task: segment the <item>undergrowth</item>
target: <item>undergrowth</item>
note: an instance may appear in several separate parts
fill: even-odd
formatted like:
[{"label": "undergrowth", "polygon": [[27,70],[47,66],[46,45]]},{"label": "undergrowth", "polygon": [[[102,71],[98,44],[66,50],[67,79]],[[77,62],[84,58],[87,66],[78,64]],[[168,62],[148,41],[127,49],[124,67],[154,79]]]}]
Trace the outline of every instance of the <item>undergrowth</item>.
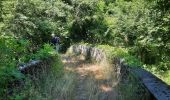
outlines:
[{"label": "undergrowth", "polygon": [[27,79],[26,82],[25,86],[22,89],[20,93],[15,96],[15,99],[18,100],[26,100],[24,99],[33,100],[67,100],[71,99],[71,98],[73,94],[72,92],[74,87],[74,76],[76,76],[72,73],[67,73],[62,76],[63,77],[57,78],[54,74],[50,73],[45,73],[47,74],[40,75],[42,76],[37,78],[33,78],[34,80],[32,81],[31,79]]},{"label": "undergrowth", "polygon": [[[34,69],[33,75],[28,75],[30,74],[24,75],[16,69],[11,69],[11,71],[9,69],[3,69],[7,72],[5,73],[0,73],[1,76],[4,76],[0,78],[4,78],[0,83],[1,87],[3,87],[4,88],[0,88],[0,95],[1,95],[0,99],[11,100],[22,100],[27,99],[32,100],[49,99],[53,97],[54,96],[49,96],[52,95],[56,95],[53,89],[57,83],[56,82],[57,79],[62,77],[63,73],[63,65],[61,61],[60,55],[53,49],[53,47],[48,44],[45,44],[42,49],[38,50],[35,54],[31,54],[29,55],[31,59],[29,60],[41,60],[44,62],[40,65],[37,65],[42,67],[36,71]],[[9,72],[6,71],[9,71],[10,71],[8,75],[7,73]],[[0,70],[0,71],[4,71],[2,70]]]}]

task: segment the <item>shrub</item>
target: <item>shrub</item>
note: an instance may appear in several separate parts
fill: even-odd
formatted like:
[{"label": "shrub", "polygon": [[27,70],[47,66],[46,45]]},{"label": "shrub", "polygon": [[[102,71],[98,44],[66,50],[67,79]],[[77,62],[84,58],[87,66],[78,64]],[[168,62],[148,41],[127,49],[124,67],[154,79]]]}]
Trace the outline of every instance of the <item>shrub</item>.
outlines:
[{"label": "shrub", "polygon": [[[34,82],[28,77],[24,75],[19,71],[17,67],[17,63],[27,63],[31,60],[42,60],[49,63],[48,67],[46,64],[41,65],[44,67],[47,67],[47,69],[43,69],[44,72],[49,74],[41,75],[45,77],[46,77],[45,75],[53,76],[57,78],[61,76],[63,72],[63,66],[59,55],[53,48],[50,44],[46,44],[39,50],[34,54],[30,53],[28,56],[28,52],[24,51],[27,50],[23,47],[15,44],[15,42],[9,42],[9,41],[9,40],[2,42],[1,41],[3,41],[4,40],[0,38],[0,45],[1,43],[0,47],[2,46],[4,48],[0,48],[1,54],[0,63],[0,100],[1,98],[8,99],[16,99],[16,100],[24,98],[27,93],[22,93],[23,91],[21,91],[21,87],[15,86],[19,83],[14,83],[21,80],[25,80],[25,84],[29,82],[27,81],[31,81],[29,85],[28,84],[26,85],[30,86],[34,85]],[[15,58],[19,52],[24,53],[20,56],[22,57],[18,56],[18,59],[15,59]],[[14,47],[15,48],[17,48],[17,49],[17,52],[14,51]],[[25,95],[23,96],[22,94],[23,94]],[[8,44],[9,43],[10,43],[10,45]],[[19,94],[20,94],[22,95],[18,95]],[[19,47],[18,49],[17,47]],[[39,74],[41,74],[40,72]],[[27,86],[26,88],[28,88]],[[24,54],[25,53],[27,54]]]},{"label": "shrub", "polygon": [[37,53],[33,55],[33,58],[39,60],[46,60],[50,62],[51,66],[51,71],[58,76],[60,76],[62,74],[63,70],[63,64],[62,63],[59,55],[50,44],[44,44],[43,48],[42,48],[38,51],[37,52]]},{"label": "shrub", "polygon": [[51,45],[50,47],[50,44],[44,44],[43,47],[44,48],[42,48],[36,52],[36,53],[32,55],[33,59],[46,59],[50,56],[54,56],[57,55],[57,51],[56,53]]},{"label": "shrub", "polygon": [[139,66],[142,66],[142,63],[139,61],[141,60],[139,60],[135,57],[129,54],[129,53],[128,49],[120,47],[114,47],[107,45],[98,45],[97,48],[103,49],[105,52],[109,60],[112,60],[114,57],[123,59],[126,61],[124,62],[131,66],[137,66],[135,67]]}]

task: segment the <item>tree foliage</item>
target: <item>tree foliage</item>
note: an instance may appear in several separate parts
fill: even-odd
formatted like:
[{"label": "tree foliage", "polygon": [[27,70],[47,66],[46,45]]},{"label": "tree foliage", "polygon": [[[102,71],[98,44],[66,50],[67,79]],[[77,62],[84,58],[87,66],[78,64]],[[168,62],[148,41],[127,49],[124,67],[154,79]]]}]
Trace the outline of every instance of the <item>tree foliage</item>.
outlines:
[{"label": "tree foliage", "polygon": [[94,44],[106,44],[111,46],[127,48],[130,53],[140,59],[140,61],[147,65],[151,65],[151,69],[156,67],[157,71],[166,72],[170,71],[170,6],[170,2],[167,0],[0,0],[0,53],[0,73],[6,72],[3,69],[9,68],[14,69],[9,71],[9,73],[15,69],[18,64],[29,61],[32,58],[28,55],[38,52],[36,51],[42,47],[43,47],[44,43],[49,43],[51,38],[52,32],[61,38],[62,51],[72,44],[79,42],[86,42]]}]

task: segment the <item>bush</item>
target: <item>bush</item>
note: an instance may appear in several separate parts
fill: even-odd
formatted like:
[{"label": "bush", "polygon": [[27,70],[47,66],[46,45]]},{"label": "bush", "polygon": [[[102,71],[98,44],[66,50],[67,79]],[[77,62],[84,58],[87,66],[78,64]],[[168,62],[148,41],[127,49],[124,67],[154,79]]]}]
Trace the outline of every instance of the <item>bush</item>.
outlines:
[{"label": "bush", "polygon": [[[45,77],[47,77],[44,75],[49,75],[53,76],[57,78],[61,76],[63,72],[63,65],[62,63],[59,55],[53,48],[50,44],[46,44],[39,50],[34,54],[26,52],[26,48],[23,47],[26,47],[22,45],[18,45],[14,44],[17,42],[12,42],[9,40],[4,40],[0,38],[0,45],[1,43],[0,47],[2,46],[2,48],[0,48],[1,54],[0,63],[0,98],[11,99],[13,100],[14,98],[17,100],[21,98],[22,98],[26,97],[21,94],[23,94],[20,88],[22,88],[19,86],[18,88],[17,84],[19,84],[14,82],[18,82],[21,80],[25,80],[26,83],[24,84],[29,83],[26,81],[30,81],[32,82],[28,85],[30,86],[34,85],[34,82],[30,79],[21,73],[18,69],[17,64],[20,63],[27,63],[31,60],[42,60],[49,63],[48,67],[46,64],[41,65],[44,67],[47,67],[47,69],[43,69],[42,73],[44,71],[49,74],[41,75]],[[17,56],[16,54],[20,53],[20,52],[22,53],[21,56]],[[18,59],[15,59],[16,55]],[[3,42],[1,42],[1,41],[5,41]],[[9,42],[10,44],[10,45],[8,44]],[[17,50],[14,49],[17,48]],[[27,94],[26,92],[25,95]],[[17,95],[20,94],[22,95]],[[40,74],[39,72],[38,74]]]},{"label": "bush", "polygon": [[56,52],[50,44],[44,44],[43,48],[37,51],[38,52],[32,55],[33,59],[38,60],[43,60],[43,64],[39,66],[42,66],[42,68],[40,72],[36,73],[38,75],[35,77],[33,76],[32,78],[28,77],[26,77],[26,81],[24,86],[22,90],[17,93],[15,93],[16,95],[12,98],[18,99],[16,98],[27,99],[25,98],[34,99],[43,99],[47,98],[50,99],[54,96],[51,96],[55,93],[51,94],[53,91],[54,93],[55,88],[57,84],[55,83],[57,82],[56,80],[60,78],[63,74],[63,64],[58,53]]},{"label": "bush", "polygon": [[62,74],[63,70],[63,65],[60,58],[59,54],[57,53],[53,47],[54,46],[52,46],[49,44],[44,44],[43,48],[42,48],[38,51],[37,52],[37,53],[33,55],[33,59],[40,60],[48,60],[50,62],[51,66],[51,71],[58,76],[60,76]]},{"label": "bush", "polygon": [[41,49],[37,51],[37,54],[36,52],[33,56],[32,54],[33,58],[34,59],[46,59],[50,57],[51,56],[55,56],[59,54],[53,49],[53,47],[49,44],[45,44],[44,44],[42,49],[41,47]]},{"label": "bush", "polygon": [[142,66],[142,63],[139,61],[141,60],[139,60],[135,57],[129,54],[129,53],[128,49],[120,47],[114,47],[107,45],[98,45],[97,48],[103,49],[105,52],[109,60],[112,60],[115,56],[117,58],[121,58],[125,60],[125,64],[126,63],[131,66],[137,66],[135,67],[139,66]]},{"label": "bush", "polygon": [[24,75],[22,74],[17,70],[13,67],[9,66],[7,68],[5,67],[1,67],[0,70],[0,81],[1,79],[0,84],[0,97],[4,97],[8,96],[11,90],[10,91],[11,88],[9,87],[12,87],[14,82],[18,80],[24,79]]}]

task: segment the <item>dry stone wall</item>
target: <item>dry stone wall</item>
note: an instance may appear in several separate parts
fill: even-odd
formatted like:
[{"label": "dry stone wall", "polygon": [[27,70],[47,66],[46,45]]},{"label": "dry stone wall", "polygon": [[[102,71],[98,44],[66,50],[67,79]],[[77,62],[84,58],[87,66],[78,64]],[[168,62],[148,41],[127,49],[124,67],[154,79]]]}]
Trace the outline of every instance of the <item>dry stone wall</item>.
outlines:
[{"label": "dry stone wall", "polygon": [[69,48],[71,50],[68,50],[72,53],[81,54],[92,59],[93,60],[98,61],[96,62],[100,62],[106,59],[106,54],[103,52],[104,51],[97,48],[95,48],[88,46],[78,45],[74,45]]},{"label": "dry stone wall", "polygon": [[[90,59],[99,63],[104,62],[108,62],[106,55],[104,51],[104,50],[93,47],[82,45],[74,45],[70,47],[69,50],[70,53],[79,54],[86,56],[87,58],[91,58]],[[113,62],[112,60],[113,65],[118,81],[122,80],[123,76],[127,76],[125,74],[129,73],[128,72],[128,67],[125,67],[127,66],[123,64],[123,59],[117,58],[113,58]],[[123,69],[122,67],[123,65]]]},{"label": "dry stone wall", "polygon": [[[130,67],[127,65],[125,65],[123,59],[113,57],[113,62],[112,60],[113,66],[114,67],[116,74],[117,72],[117,77],[118,81],[122,81],[126,80],[127,76],[130,74],[138,78],[141,81],[138,83],[142,83],[147,90],[148,90],[150,94],[151,100],[170,100],[170,86],[168,85],[158,78],[151,73],[141,68],[134,68]],[[107,61],[105,52],[104,51],[94,47],[79,45],[74,45],[70,47],[71,54],[72,53],[81,54],[90,58],[98,62]]]},{"label": "dry stone wall", "polygon": [[18,69],[21,73],[25,74],[29,74],[35,77],[37,77],[37,75],[42,73],[43,72],[48,72],[49,71],[51,66],[50,67],[52,60],[49,60],[53,58],[47,58],[49,59],[42,60],[32,61],[28,63],[20,65]]}]

